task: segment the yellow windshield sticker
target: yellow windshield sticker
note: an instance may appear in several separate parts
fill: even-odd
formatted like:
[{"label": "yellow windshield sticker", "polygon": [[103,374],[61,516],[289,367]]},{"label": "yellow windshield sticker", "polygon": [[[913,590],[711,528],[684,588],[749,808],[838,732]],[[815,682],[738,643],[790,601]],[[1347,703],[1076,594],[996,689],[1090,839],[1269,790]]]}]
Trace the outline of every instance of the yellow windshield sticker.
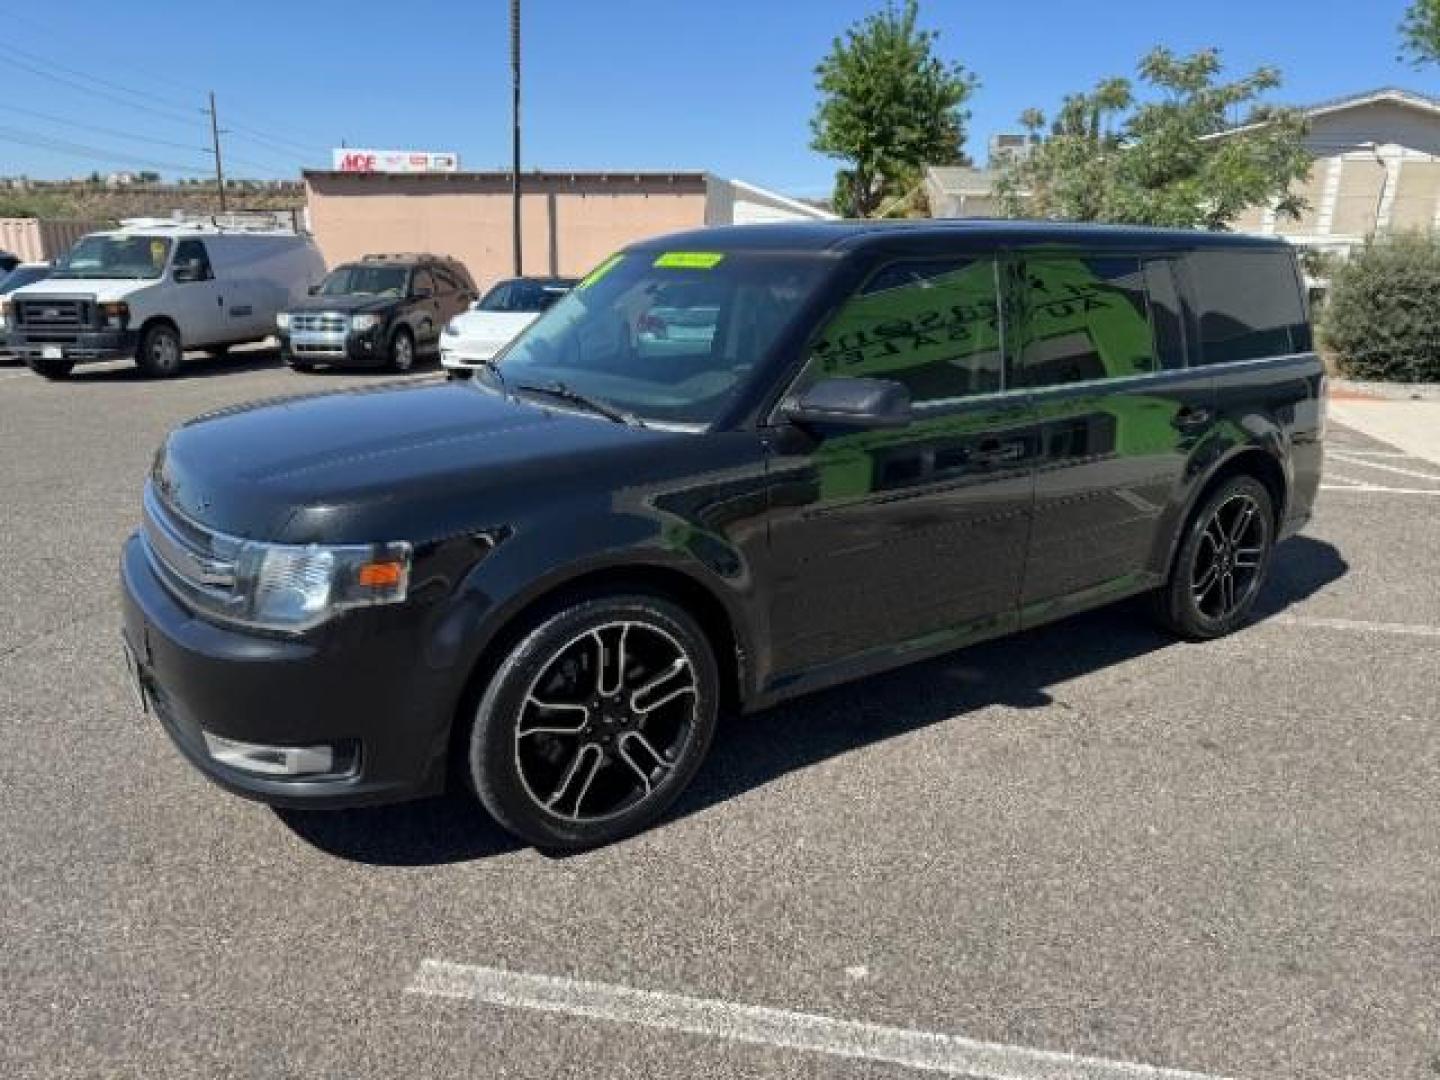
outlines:
[{"label": "yellow windshield sticker", "polygon": [[724,256],[720,253],[706,252],[666,252],[657,257],[653,264],[654,268],[685,269],[711,269],[721,262]]},{"label": "yellow windshield sticker", "polygon": [[152,239],[150,243],[150,255],[152,263],[157,269],[163,266],[168,252],[168,246],[166,241],[162,239]]},{"label": "yellow windshield sticker", "polygon": [[583,290],[593,285],[623,260],[623,254],[615,254],[605,260],[587,275],[577,288]]}]

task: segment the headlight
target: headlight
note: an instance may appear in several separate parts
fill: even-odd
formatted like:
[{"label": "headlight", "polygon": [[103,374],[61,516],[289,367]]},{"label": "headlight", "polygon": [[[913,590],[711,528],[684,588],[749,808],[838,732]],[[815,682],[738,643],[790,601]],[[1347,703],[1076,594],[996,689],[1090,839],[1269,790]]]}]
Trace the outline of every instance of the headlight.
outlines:
[{"label": "headlight", "polygon": [[123,329],[129,323],[130,311],[127,302],[102,302],[99,306],[104,324],[107,328],[116,329]]},{"label": "headlight", "polygon": [[311,545],[298,546],[243,542],[236,565],[236,589],[242,621],[265,628],[296,631],[316,626],[342,610],[402,602],[407,595],[412,546],[406,543],[332,546]]},{"label": "headlight", "polygon": [[461,331],[453,319],[445,327],[443,332],[445,336],[456,337],[460,336]]},{"label": "headlight", "polygon": [[382,316],[375,314],[359,314],[351,317],[350,324],[351,331],[363,332],[379,325],[382,321]]},{"label": "headlight", "polygon": [[290,314],[287,312],[279,312],[276,316],[276,323],[277,329],[284,331],[289,329],[290,323]]}]

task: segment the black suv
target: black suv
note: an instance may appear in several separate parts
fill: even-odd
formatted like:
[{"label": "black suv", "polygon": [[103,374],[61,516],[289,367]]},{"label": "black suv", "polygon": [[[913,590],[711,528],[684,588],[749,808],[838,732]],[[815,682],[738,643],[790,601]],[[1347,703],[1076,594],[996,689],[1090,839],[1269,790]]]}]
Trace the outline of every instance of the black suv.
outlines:
[{"label": "black suv", "polygon": [[745,226],[644,241],[605,262],[471,380],[321,395],[199,418],[168,436],[144,490],[144,527],[124,548],[125,642],[142,697],[192,763],[227,789],[286,806],[359,804],[430,793],[458,774],[503,825],[533,842],[560,849],[604,842],[655,820],[699,769],[723,708],[747,710],[1141,593],[1170,630],[1192,640],[1228,634],[1248,618],[1279,542],[1308,520],[1320,479],[1325,391],[1294,253],[1285,243],[1231,235],[1024,223],[856,223]]},{"label": "black suv", "polygon": [[402,373],[411,369],[420,353],[437,351],[440,335],[448,322],[473,302],[478,294],[469,273],[457,260],[431,254],[366,255],[360,262],[343,264],[330,272],[321,284],[311,289],[310,299],[276,317],[284,361],[298,371],[311,371],[316,365],[382,367]]}]

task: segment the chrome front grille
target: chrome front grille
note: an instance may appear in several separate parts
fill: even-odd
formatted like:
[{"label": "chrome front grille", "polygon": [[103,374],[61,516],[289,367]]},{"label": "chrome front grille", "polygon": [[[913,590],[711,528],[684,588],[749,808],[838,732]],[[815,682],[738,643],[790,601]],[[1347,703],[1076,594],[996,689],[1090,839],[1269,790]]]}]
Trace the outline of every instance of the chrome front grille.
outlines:
[{"label": "chrome front grille", "polygon": [[17,325],[35,331],[82,329],[93,323],[94,301],[86,298],[62,297],[51,298],[39,297],[16,298],[17,316]]},{"label": "chrome front grille", "polygon": [[179,514],[163,502],[151,484],[147,482],[144,493],[142,533],[145,549],[158,574],[181,598],[207,610],[222,612],[236,600],[238,541],[210,530]]},{"label": "chrome front grille", "polygon": [[335,313],[296,313],[291,316],[290,329],[295,332],[312,333],[344,333],[347,329],[348,321],[346,315]]}]

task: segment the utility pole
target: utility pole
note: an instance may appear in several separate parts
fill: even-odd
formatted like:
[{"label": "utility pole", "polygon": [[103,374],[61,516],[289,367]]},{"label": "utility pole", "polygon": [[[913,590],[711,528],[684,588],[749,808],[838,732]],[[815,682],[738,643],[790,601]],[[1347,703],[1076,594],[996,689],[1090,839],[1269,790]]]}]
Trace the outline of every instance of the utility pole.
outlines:
[{"label": "utility pole", "polygon": [[522,275],[521,200],[520,183],[521,151],[521,116],[520,0],[511,0],[510,7],[511,68],[512,78],[512,174],[511,178],[512,200],[513,271],[517,277]]},{"label": "utility pole", "polygon": [[219,207],[222,214],[226,213],[226,197],[221,149],[214,91],[209,92],[209,107],[208,111],[211,119],[213,151],[215,162],[217,189],[219,196]]}]

